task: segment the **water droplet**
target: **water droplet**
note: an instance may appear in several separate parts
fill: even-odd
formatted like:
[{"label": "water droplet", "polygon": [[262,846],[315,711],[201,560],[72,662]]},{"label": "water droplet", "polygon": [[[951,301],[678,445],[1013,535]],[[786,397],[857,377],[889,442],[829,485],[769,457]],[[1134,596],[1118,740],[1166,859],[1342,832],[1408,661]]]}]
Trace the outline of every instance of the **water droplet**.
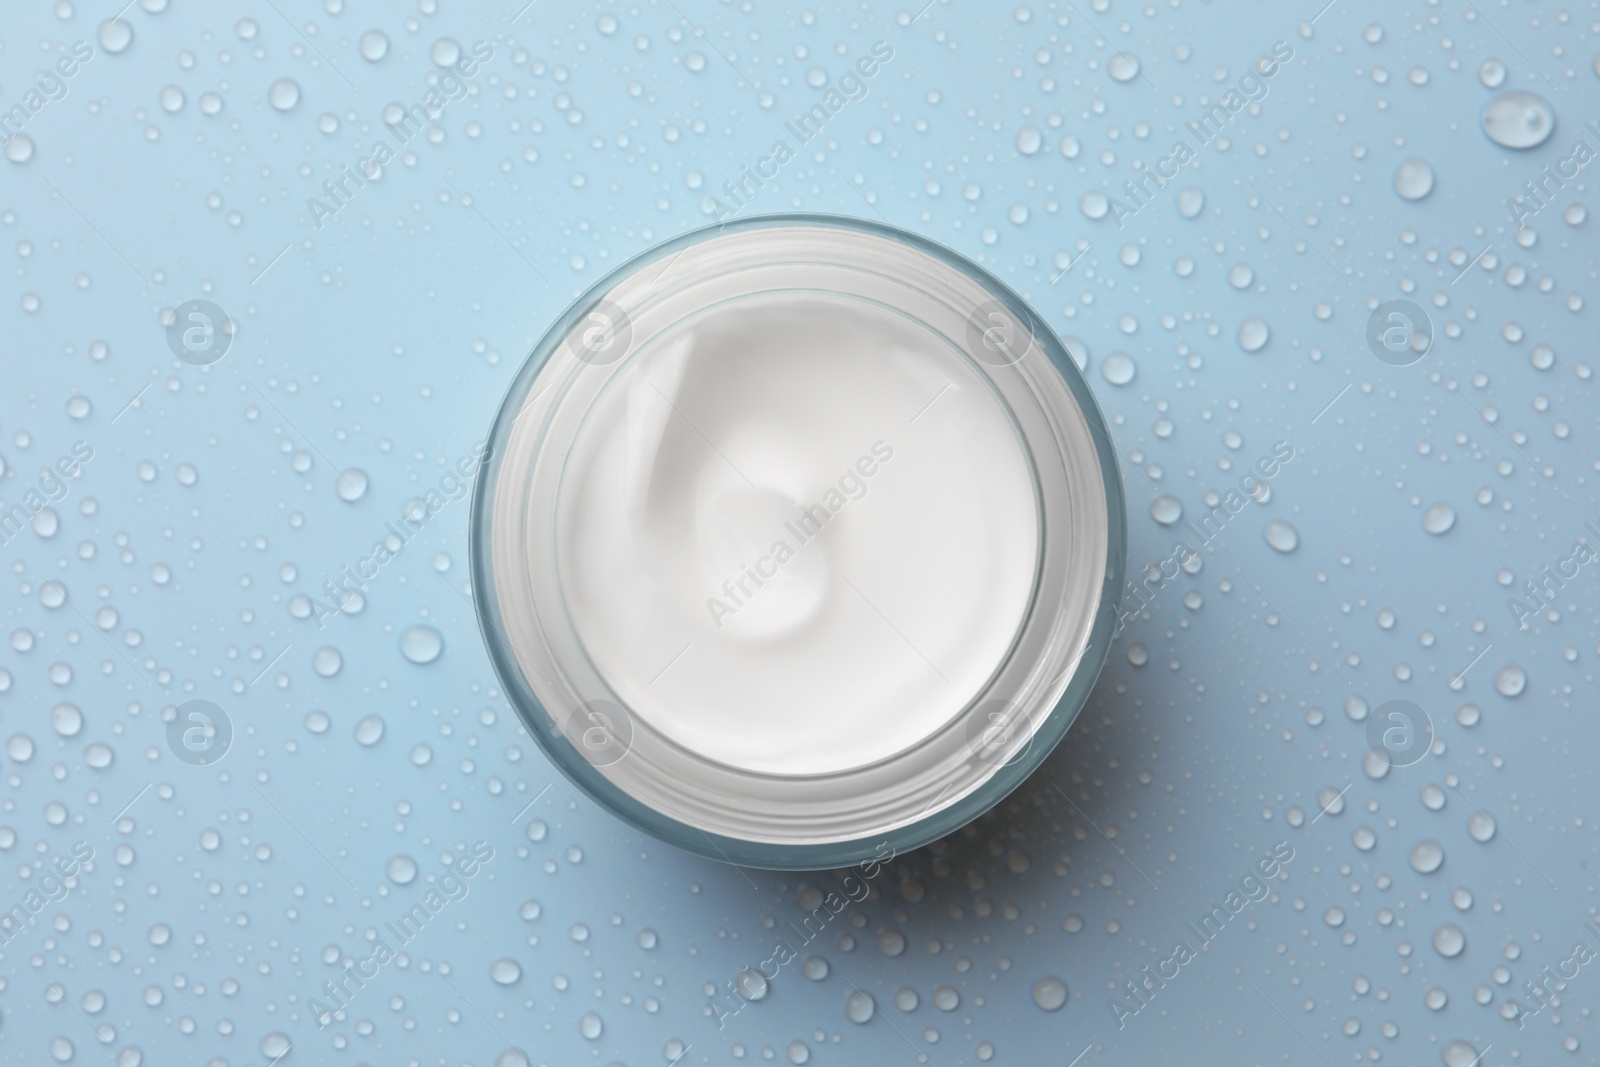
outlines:
[{"label": "water droplet", "polygon": [[1490,139],[1503,147],[1525,149],[1536,147],[1549,138],[1553,131],[1555,118],[1551,107],[1541,96],[1525,90],[1513,90],[1495,97],[1484,110],[1482,117],[1483,130]]},{"label": "water droplet", "polygon": [[1153,520],[1164,526],[1172,526],[1182,518],[1183,510],[1181,502],[1175,497],[1169,494],[1163,494],[1155,499],[1150,506],[1150,510]]},{"label": "water droplet", "polygon": [[1068,987],[1062,979],[1052,976],[1039,978],[1034,984],[1032,990],[1032,999],[1040,1009],[1053,1012],[1060,1009],[1068,1000]]},{"label": "water droplet", "polygon": [[908,987],[900,987],[894,995],[894,1005],[900,1011],[909,1013],[917,1009],[920,1003],[920,998],[916,991]]},{"label": "water droplet", "polygon": [[6,746],[7,757],[14,762],[25,763],[32,759],[35,751],[35,746],[32,738],[24,734],[15,734],[8,739]]},{"label": "water droplet", "polygon": [[1435,177],[1433,168],[1426,161],[1416,158],[1404,160],[1397,168],[1394,177],[1394,188],[1400,197],[1409,201],[1417,201],[1427,196],[1434,189]]},{"label": "water droplet", "polygon": [[180,111],[186,102],[186,97],[182,89],[174,85],[167,85],[161,89],[158,98],[160,106],[168,113],[176,113]]},{"label": "water droplet", "polygon": [[1203,192],[1199,188],[1189,187],[1180,191],[1176,199],[1177,208],[1181,216],[1186,219],[1193,219],[1203,211],[1205,200]]},{"label": "water droplet", "polygon": [[491,979],[498,985],[507,986],[515,983],[522,977],[522,970],[519,964],[514,960],[502,957],[491,964],[490,971]]},{"label": "water droplet", "polygon": [[1125,83],[1138,76],[1140,69],[1139,60],[1125,52],[1118,52],[1107,62],[1107,71],[1115,81]]},{"label": "water droplet", "polygon": [[1497,88],[1504,82],[1507,72],[1505,64],[1496,58],[1488,58],[1483,61],[1478,71],[1480,83],[1485,87],[1492,89]]},{"label": "water droplet", "polygon": [[133,30],[131,24],[119,17],[104,21],[98,26],[97,39],[102,49],[111,54],[121,53],[129,47],[133,38]]},{"label": "water droplet", "polygon": [[418,873],[418,866],[414,859],[404,854],[400,854],[393,857],[388,861],[386,873],[388,878],[397,885],[407,885],[414,881]]},{"label": "water droplet", "polygon": [[352,467],[341,472],[337,481],[336,489],[339,499],[348,503],[360,500],[365,494],[369,486],[369,477],[363,469],[356,467]]},{"label": "water droplet", "polygon": [[1133,642],[1128,646],[1126,657],[1129,664],[1135,667],[1142,667],[1148,664],[1149,660],[1148,650],[1142,642]]},{"label": "water droplet", "polygon": [[1459,927],[1453,924],[1444,924],[1435,931],[1433,938],[1433,943],[1436,951],[1445,958],[1453,958],[1460,955],[1466,944],[1465,934]]},{"label": "water droplet", "polygon": [[1496,825],[1491,817],[1482,812],[1476,812],[1468,819],[1468,831],[1470,836],[1479,843],[1487,843],[1496,835]]},{"label": "water droplet", "polygon": [[1264,534],[1267,544],[1278,552],[1285,553],[1293,552],[1298,546],[1299,540],[1297,529],[1286,521],[1274,519],[1267,524]]},{"label": "water droplet", "polygon": [[658,945],[658,936],[655,931],[647,928],[639,931],[637,937],[637,941],[640,947],[646,950],[652,950]]},{"label": "water droplet", "polygon": [[1270,336],[1270,327],[1261,317],[1253,316],[1244,321],[1239,327],[1237,337],[1240,348],[1249,353],[1257,352],[1267,344]]},{"label": "water droplet", "polygon": [[1245,264],[1240,263],[1230,268],[1227,276],[1230,285],[1237,289],[1246,289],[1252,284],[1254,277],[1252,268]]},{"label": "water droplet", "polygon": [[280,112],[287,112],[293,109],[299,102],[301,95],[301,91],[297,82],[291,78],[281,78],[270,84],[268,92],[268,100],[271,107]]},{"label": "water droplet", "polygon": [[1360,826],[1352,834],[1352,842],[1359,851],[1371,851],[1377,843],[1375,832],[1369,827]]},{"label": "water droplet", "polygon": [[1080,210],[1085,217],[1091,220],[1103,219],[1109,210],[1109,201],[1105,194],[1098,190],[1089,190],[1083,194],[1080,200]]},{"label": "water droplet", "polygon": [[359,37],[359,51],[363,59],[375,63],[382,60],[386,56],[389,49],[389,38],[382,30],[374,28],[366,31]]},{"label": "water droplet", "polygon": [[281,1032],[272,1032],[261,1038],[260,1047],[261,1054],[271,1060],[277,1060],[287,1055],[291,1046],[289,1038]]},{"label": "water droplet", "polygon": [[1438,503],[1427,508],[1423,516],[1422,523],[1424,530],[1430,534],[1441,535],[1453,528],[1456,520],[1456,512],[1451,505],[1444,503]]},{"label": "water droplet", "polygon": [[1444,1045],[1441,1051],[1441,1057],[1446,1067],[1474,1067],[1482,1057],[1475,1047],[1464,1041],[1458,1040],[1451,1040]]},{"label": "water droplet", "polygon": [[803,1042],[798,1039],[790,1043],[786,1051],[787,1057],[790,1063],[796,1065],[803,1065],[809,1063],[810,1053],[809,1047]]},{"label": "water droplet", "polygon": [[597,1013],[588,1012],[581,1017],[579,1023],[580,1034],[587,1040],[596,1040],[602,1035],[604,1027],[603,1020]]},{"label": "water droplet", "polygon": [[408,661],[421,665],[431,663],[438,658],[442,651],[443,641],[439,631],[430,626],[422,625],[414,625],[406,629],[401,635],[400,644],[402,653]]},{"label": "water droplet", "polygon": [[744,968],[735,977],[736,988],[739,995],[750,1001],[760,1001],[767,996],[769,989],[769,983],[765,976],[758,971],[750,968]]},{"label": "water droplet", "polygon": [[355,727],[354,735],[357,742],[363,746],[369,747],[377,743],[385,733],[385,724],[383,719],[376,715],[368,715],[359,720]]},{"label": "water droplet", "polygon": [[83,714],[77,706],[68,702],[62,702],[53,707],[50,714],[52,727],[59,736],[66,738],[74,737],[81,731],[84,724]]},{"label": "water droplet", "polygon": [[322,677],[331,677],[337,674],[342,666],[342,656],[339,651],[331,646],[323,646],[315,651],[312,662],[315,672]]},{"label": "water droplet", "polygon": [[859,990],[853,990],[847,997],[845,1003],[845,1015],[851,1021],[859,1025],[867,1023],[875,1013],[876,1007],[874,1000],[869,994]]},{"label": "water droplet", "polygon": [[1517,664],[1508,664],[1497,673],[1494,680],[1495,689],[1503,696],[1510,698],[1518,697],[1525,689],[1528,681],[1526,672]]},{"label": "water droplet", "polygon": [[935,1007],[942,1011],[949,1012],[956,1010],[960,1006],[961,1000],[958,992],[949,986],[940,986],[935,989],[932,998]]},{"label": "water droplet", "polygon": [[1101,372],[1106,381],[1114,385],[1121,386],[1129,384],[1136,376],[1137,368],[1132,358],[1125,352],[1111,352],[1102,361]]},{"label": "water droplet", "polygon": [[430,48],[430,59],[436,65],[442,67],[453,67],[459,60],[461,56],[461,48],[458,42],[453,38],[446,36],[436,40]]},{"label": "water droplet", "polygon": [[30,136],[25,133],[17,132],[4,141],[4,155],[9,162],[16,164],[26,163],[31,159],[34,153],[34,143]]},{"label": "water droplet", "polygon": [[1426,840],[1420,842],[1413,847],[1409,856],[1410,864],[1418,873],[1431,874],[1437,871],[1444,861],[1444,850],[1438,841]]},{"label": "water droplet", "polygon": [[806,958],[802,964],[801,972],[809,981],[821,981],[828,977],[831,968],[827,961],[821,957],[813,955]]},{"label": "water droplet", "polygon": [[1026,156],[1035,155],[1040,149],[1042,145],[1042,135],[1036,127],[1026,126],[1018,131],[1015,142],[1018,152]]},{"label": "water droplet", "polygon": [[1536,369],[1542,371],[1550,370],[1555,365],[1555,354],[1549,345],[1540,343],[1532,348],[1529,355],[1530,364]]},{"label": "water droplet", "polygon": [[906,939],[901,932],[891,929],[885,929],[878,934],[876,940],[876,947],[881,954],[888,957],[899,957],[906,949]]}]

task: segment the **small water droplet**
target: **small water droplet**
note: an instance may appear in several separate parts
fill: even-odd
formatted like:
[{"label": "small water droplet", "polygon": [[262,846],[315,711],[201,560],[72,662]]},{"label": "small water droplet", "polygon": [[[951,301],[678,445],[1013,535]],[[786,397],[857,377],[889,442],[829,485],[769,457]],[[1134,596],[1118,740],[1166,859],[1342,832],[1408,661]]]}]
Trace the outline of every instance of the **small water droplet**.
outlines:
[{"label": "small water droplet", "polygon": [[1479,843],[1488,843],[1496,834],[1496,825],[1491,817],[1480,811],[1473,814],[1468,821],[1468,831],[1470,836]]},{"label": "small water droplet", "polygon": [[1183,510],[1181,502],[1175,497],[1169,494],[1163,494],[1155,499],[1150,506],[1150,510],[1153,520],[1164,526],[1172,526],[1182,518]]},{"label": "small water droplet", "polygon": [[124,19],[117,17],[100,23],[97,33],[97,38],[101,48],[110,54],[117,54],[126,50],[132,42],[133,32],[131,24]]},{"label": "small water droplet", "polygon": [[1138,76],[1140,69],[1139,60],[1125,52],[1118,52],[1107,62],[1107,71],[1115,81],[1125,83]]},{"label": "small water droplet", "polygon": [[859,990],[853,990],[847,997],[845,1003],[845,1015],[851,1021],[859,1025],[867,1023],[875,1013],[876,1007],[874,1000],[869,994]]},{"label": "small water droplet", "polygon": [[363,469],[355,467],[345,469],[338,477],[336,488],[339,499],[348,503],[360,500],[365,494],[369,486],[369,477]]},{"label": "small water droplet", "polygon": [[502,957],[491,963],[490,972],[491,979],[498,985],[507,986],[515,983],[522,977],[522,969],[518,963],[511,959]]},{"label": "small water droplet", "polygon": [[355,727],[354,735],[357,742],[363,746],[369,747],[377,743],[385,733],[385,724],[383,719],[376,715],[368,715],[359,720]]}]

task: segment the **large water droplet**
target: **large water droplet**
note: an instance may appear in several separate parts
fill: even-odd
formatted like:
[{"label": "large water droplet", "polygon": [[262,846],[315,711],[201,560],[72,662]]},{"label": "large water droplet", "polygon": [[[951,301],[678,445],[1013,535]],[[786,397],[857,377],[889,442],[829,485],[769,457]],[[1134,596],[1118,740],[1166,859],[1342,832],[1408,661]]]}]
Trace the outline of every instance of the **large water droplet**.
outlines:
[{"label": "large water droplet", "polygon": [[1397,168],[1394,178],[1394,187],[1399,196],[1409,201],[1415,201],[1424,198],[1434,189],[1435,175],[1432,166],[1422,159],[1413,158],[1403,161]]},{"label": "large water droplet", "polygon": [[364,717],[356,723],[354,734],[355,738],[359,744],[370,747],[378,742],[384,734],[385,728],[384,720],[375,714]]},{"label": "large water droplet", "polygon": [[1237,337],[1240,348],[1249,353],[1257,352],[1267,344],[1270,336],[1270,327],[1261,317],[1253,316],[1244,321],[1239,327]]},{"label": "large water droplet", "polygon": [[845,1003],[845,1015],[851,1021],[857,1024],[866,1024],[875,1013],[876,1007],[873,998],[868,994],[860,990],[853,990],[847,997]]},{"label": "large water droplet", "polygon": [[268,91],[268,100],[271,107],[280,112],[287,112],[293,109],[299,102],[301,95],[301,91],[297,82],[290,78],[281,78],[271,84]]},{"label": "large water droplet", "polygon": [[1176,202],[1178,211],[1183,218],[1192,219],[1198,216],[1203,210],[1205,200],[1203,192],[1197,188],[1190,187],[1179,192]]},{"label": "large water droplet", "polygon": [[1495,836],[1497,828],[1492,818],[1488,815],[1480,811],[1473,814],[1468,821],[1468,831],[1470,836],[1479,843],[1487,843]]},{"label": "large water droplet", "polygon": [[337,494],[342,501],[353,502],[360,500],[365,494],[369,486],[369,478],[365,471],[358,467],[351,467],[340,473],[336,486]]},{"label": "large water droplet", "polygon": [[131,24],[119,17],[101,22],[97,32],[97,39],[102,49],[111,54],[117,54],[127,49],[132,42],[133,32]]},{"label": "large water droplet", "polygon": [[1444,861],[1444,850],[1438,841],[1426,840],[1415,845],[1410,852],[1409,858],[1412,868],[1421,874],[1431,874],[1438,870]]},{"label": "large water droplet", "polygon": [[1298,532],[1295,527],[1285,521],[1276,519],[1268,522],[1264,533],[1265,539],[1269,546],[1281,553],[1289,553],[1294,551],[1298,546],[1299,541]]},{"label": "large water droplet", "polygon": [[1494,680],[1495,689],[1503,696],[1513,698],[1520,695],[1527,686],[1527,675],[1523,668],[1515,664],[1508,664],[1497,673]]},{"label": "large water droplet", "polygon": [[407,885],[414,881],[418,873],[418,866],[413,858],[407,855],[400,854],[391,858],[388,862],[386,872],[388,878],[397,885]]},{"label": "large water droplet", "polygon": [[1448,923],[1439,927],[1434,933],[1433,942],[1436,951],[1445,958],[1453,958],[1460,955],[1464,950],[1466,943],[1465,933],[1457,925]]},{"label": "large water droplet", "polygon": [[1032,998],[1036,1006],[1046,1011],[1055,1011],[1060,1009],[1068,1000],[1068,987],[1062,979],[1052,976],[1047,976],[1037,980],[1032,987]]},{"label": "large water droplet", "polygon": [[1513,90],[1495,97],[1484,110],[1482,117],[1483,129],[1490,139],[1501,146],[1517,149],[1535,148],[1549,138],[1553,131],[1555,118],[1551,107],[1541,96],[1525,90]]},{"label": "large water droplet", "polygon": [[380,61],[386,56],[389,49],[389,38],[381,29],[369,29],[362,34],[359,40],[359,51],[363,59],[374,63]]},{"label": "large water droplet", "polygon": [[1136,377],[1137,368],[1132,358],[1125,352],[1111,352],[1102,361],[1101,372],[1106,381],[1114,385],[1121,386],[1129,384]]},{"label": "large water droplet", "polygon": [[1140,68],[1138,60],[1130,54],[1125,52],[1118,52],[1107,62],[1107,71],[1114,80],[1123,83],[1130,81],[1139,74]]},{"label": "large water droplet", "polygon": [[4,156],[10,162],[16,164],[26,163],[31,159],[34,153],[34,143],[29,135],[19,132],[7,138],[4,144]]},{"label": "large water droplet", "polygon": [[443,640],[439,632],[431,626],[415,625],[406,629],[401,635],[400,644],[402,653],[408,661],[418,664],[428,664],[437,659],[442,652]]},{"label": "large water droplet", "polygon": [[517,962],[508,958],[500,958],[491,963],[490,972],[491,979],[497,984],[504,986],[512,985],[521,978],[522,970]]},{"label": "large water droplet", "polygon": [[1437,503],[1426,509],[1422,519],[1422,524],[1425,531],[1436,536],[1444,534],[1454,527],[1456,519],[1456,512],[1451,505],[1444,503]]},{"label": "large water droplet", "polygon": [[1155,521],[1164,526],[1171,526],[1182,518],[1183,510],[1181,502],[1175,497],[1169,494],[1163,494],[1152,501],[1150,512]]}]

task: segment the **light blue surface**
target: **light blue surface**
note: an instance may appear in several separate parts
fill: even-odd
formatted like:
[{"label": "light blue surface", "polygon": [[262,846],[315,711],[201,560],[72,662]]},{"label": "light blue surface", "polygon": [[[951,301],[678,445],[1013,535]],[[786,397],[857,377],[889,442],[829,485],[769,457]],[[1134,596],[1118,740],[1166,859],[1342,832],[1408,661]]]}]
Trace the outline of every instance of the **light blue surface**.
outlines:
[{"label": "light blue surface", "polygon": [[[1563,996],[1517,1029],[1500,1007],[1594,935],[1596,565],[1586,564],[1521,631],[1506,602],[1597,524],[1593,197],[1585,168],[1516,233],[1506,199],[1600,135],[1596,5],[1111,3],[788,9],[696,1],[595,8],[546,1],[407,10],[354,3],[130,4],[128,46],[96,28],[116,7],[63,1],[6,12],[0,108],[26,104],[33,75],[81,39],[95,50],[0,159],[0,252],[9,258],[0,425],[5,514],[80,440],[94,455],[31,529],[6,542],[0,903],[20,905],[80,840],[96,858],[0,952],[0,1054],[7,1063],[438,1064],[597,1063],[1115,1063],[1597,1063],[1600,964],[1580,965]],[[361,611],[318,621],[300,601],[352,566],[480,439],[523,356],[570,299],[627,256],[709,220],[704,199],[772,155],[786,127],[880,39],[895,55],[760,189],[747,210],[845,212],[906,227],[976,259],[1082,345],[1124,461],[1133,565],[1166,561],[1187,527],[1155,522],[1151,503],[1170,494],[1191,522],[1281,440],[1295,456],[1125,632],[1089,706],[1052,758],[999,809],[939,845],[897,860],[721,1030],[705,992],[762,963],[834,876],[745,872],[673,851],[594,808],[541,758],[498,692],[467,601],[466,502],[448,499],[368,585]],[[387,103],[423,101],[439,39],[494,46],[463,97],[318,229],[306,200],[373,151]],[[1170,156],[1171,145],[1280,40],[1294,50],[1225,135],[1121,225],[1079,205]],[[1282,840],[1295,850],[1284,876],[1120,1027],[1108,1002]],[[308,1001],[428,892],[430,874],[482,842],[494,852],[325,1030]],[[1435,752],[1374,778],[1361,714],[1399,698],[1432,718]],[[159,313],[199,297],[223,307],[240,326],[227,355],[207,368],[173,358]],[[1433,350],[1405,368],[1376,359],[1364,338],[1370,308],[1400,298],[1429,309]],[[1539,93],[1556,114],[1555,135],[1529,151],[1497,146],[1479,124],[1485,105],[1509,88]],[[196,698],[222,707],[235,736],[214,767],[176,759],[163,713]],[[1413,157],[1432,164],[1433,190],[1415,202],[1396,195],[1396,169]],[[443,634],[443,655],[418,665],[400,651],[413,625]],[[1035,1006],[1034,983],[1054,976],[1072,991],[1059,1011]],[[1120,350],[1138,371],[1119,387],[1100,368]],[[359,500],[340,499],[343,469],[368,476]],[[856,989],[878,1005],[864,1025],[846,1015]],[[1298,531],[1292,552],[1268,546],[1272,521]],[[1253,354],[1239,340],[1253,316],[1271,335]],[[1466,938],[1453,959],[1435,947],[1448,923]],[[360,37],[385,31],[384,58],[362,59]],[[268,102],[284,77],[300,90],[286,112]],[[1456,517],[1442,535],[1423,528],[1439,503]],[[1479,77],[1489,58],[1509,68],[1497,91]]]}]

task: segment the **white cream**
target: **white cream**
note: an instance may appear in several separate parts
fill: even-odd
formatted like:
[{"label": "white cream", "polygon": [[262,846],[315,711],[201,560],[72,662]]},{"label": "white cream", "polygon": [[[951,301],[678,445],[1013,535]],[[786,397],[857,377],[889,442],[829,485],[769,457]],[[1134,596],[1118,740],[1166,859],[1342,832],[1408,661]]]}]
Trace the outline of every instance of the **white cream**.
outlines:
[{"label": "white cream", "polygon": [[491,438],[492,459],[474,497],[474,583],[487,643],[508,697],[552,761],[603,806],[682,847],[738,862],[787,867],[848,863],[885,841],[914,848],[987,808],[1043,758],[1082,706],[1108,645],[1124,554],[1121,493],[1103,423],[1069,357],[1027,309],[974,267],[909,235],[842,219],[764,219],[713,228],[641,257],[586,294],[545,336],[512,386]]},{"label": "white cream", "polygon": [[605,385],[588,410],[562,473],[557,507],[556,556],[570,623],[594,667],[633,715],[681,746],[722,764],[772,775],[819,775],[871,764],[917,744],[954,719],[989,683],[1009,651],[1028,610],[1038,566],[1040,521],[1033,476],[1016,428],[983,373],[935,332],[886,308],[836,293],[763,292],[720,304],[659,334]]}]

